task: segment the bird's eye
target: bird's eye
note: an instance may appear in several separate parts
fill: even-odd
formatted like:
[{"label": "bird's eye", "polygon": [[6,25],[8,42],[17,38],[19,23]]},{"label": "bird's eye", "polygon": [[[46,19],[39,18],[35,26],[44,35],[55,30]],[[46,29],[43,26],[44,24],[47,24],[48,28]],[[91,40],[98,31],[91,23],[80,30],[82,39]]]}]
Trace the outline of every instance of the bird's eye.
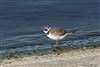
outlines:
[{"label": "bird's eye", "polygon": [[49,29],[44,29],[46,31]]}]

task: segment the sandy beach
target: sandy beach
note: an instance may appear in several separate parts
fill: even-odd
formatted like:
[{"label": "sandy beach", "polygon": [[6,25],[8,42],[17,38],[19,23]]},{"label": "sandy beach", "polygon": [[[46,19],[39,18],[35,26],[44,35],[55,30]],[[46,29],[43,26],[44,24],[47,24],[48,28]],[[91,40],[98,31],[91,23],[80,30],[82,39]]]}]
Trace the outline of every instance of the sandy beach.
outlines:
[{"label": "sandy beach", "polygon": [[35,56],[25,57],[17,59],[11,59],[7,60],[7,59],[0,62],[0,67],[100,67],[100,48],[95,48],[93,49],[78,50],[66,52],[61,53],[63,54],[58,55],[54,54],[50,54],[41,56]]}]

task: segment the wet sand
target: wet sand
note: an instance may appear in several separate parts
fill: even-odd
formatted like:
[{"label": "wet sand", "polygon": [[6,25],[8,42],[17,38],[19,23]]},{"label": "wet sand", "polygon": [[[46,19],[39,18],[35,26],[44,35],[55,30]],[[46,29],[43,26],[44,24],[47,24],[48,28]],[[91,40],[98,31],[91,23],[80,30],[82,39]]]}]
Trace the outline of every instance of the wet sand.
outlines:
[{"label": "wet sand", "polygon": [[7,59],[0,62],[0,67],[100,67],[100,47],[98,48],[89,49],[81,50],[83,49],[76,50],[65,52],[63,52],[63,53],[59,55],[53,54],[44,55],[40,56],[34,56],[26,57],[15,59]]}]

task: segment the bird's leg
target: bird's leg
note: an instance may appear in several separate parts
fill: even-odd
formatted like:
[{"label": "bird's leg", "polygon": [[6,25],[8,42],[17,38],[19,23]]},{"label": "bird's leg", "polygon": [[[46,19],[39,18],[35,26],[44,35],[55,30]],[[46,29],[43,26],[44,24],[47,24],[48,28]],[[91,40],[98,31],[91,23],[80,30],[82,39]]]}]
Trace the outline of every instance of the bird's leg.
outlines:
[{"label": "bird's leg", "polygon": [[58,42],[58,40],[56,40],[56,42],[54,46],[55,50],[56,48],[57,54],[58,56],[61,52],[62,54],[62,46],[61,48]]},{"label": "bird's leg", "polygon": [[55,45],[54,43],[54,48],[58,48],[59,46],[58,41],[57,39]]},{"label": "bird's leg", "polygon": [[63,51],[62,52],[62,47],[59,46],[58,40],[56,40],[56,43],[51,47],[53,47],[53,51],[58,53],[57,54],[57,55],[61,54]]},{"label": "bird's leg", "polygon": [[55,45],[54,43],[54,47],[57,51],[58,50],[62,49],[59,44],[57,39]]},{"label": "bird's leg", "polygon": [[52,47],[55,49],[58,49],[59,46],[58,41],[57,39],[55,43]]}]

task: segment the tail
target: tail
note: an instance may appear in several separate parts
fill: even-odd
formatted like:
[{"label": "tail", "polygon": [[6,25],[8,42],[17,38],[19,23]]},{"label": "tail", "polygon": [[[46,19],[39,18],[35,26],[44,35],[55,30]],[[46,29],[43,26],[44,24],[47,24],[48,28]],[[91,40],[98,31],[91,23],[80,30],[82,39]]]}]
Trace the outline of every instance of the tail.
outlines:
[{"label": "tail", "polygon": [[72,35],[72,34],[77,32],[79,30],[77,29],[73,29],[75,30],[70,30],[65,33],[68,35]]}]

